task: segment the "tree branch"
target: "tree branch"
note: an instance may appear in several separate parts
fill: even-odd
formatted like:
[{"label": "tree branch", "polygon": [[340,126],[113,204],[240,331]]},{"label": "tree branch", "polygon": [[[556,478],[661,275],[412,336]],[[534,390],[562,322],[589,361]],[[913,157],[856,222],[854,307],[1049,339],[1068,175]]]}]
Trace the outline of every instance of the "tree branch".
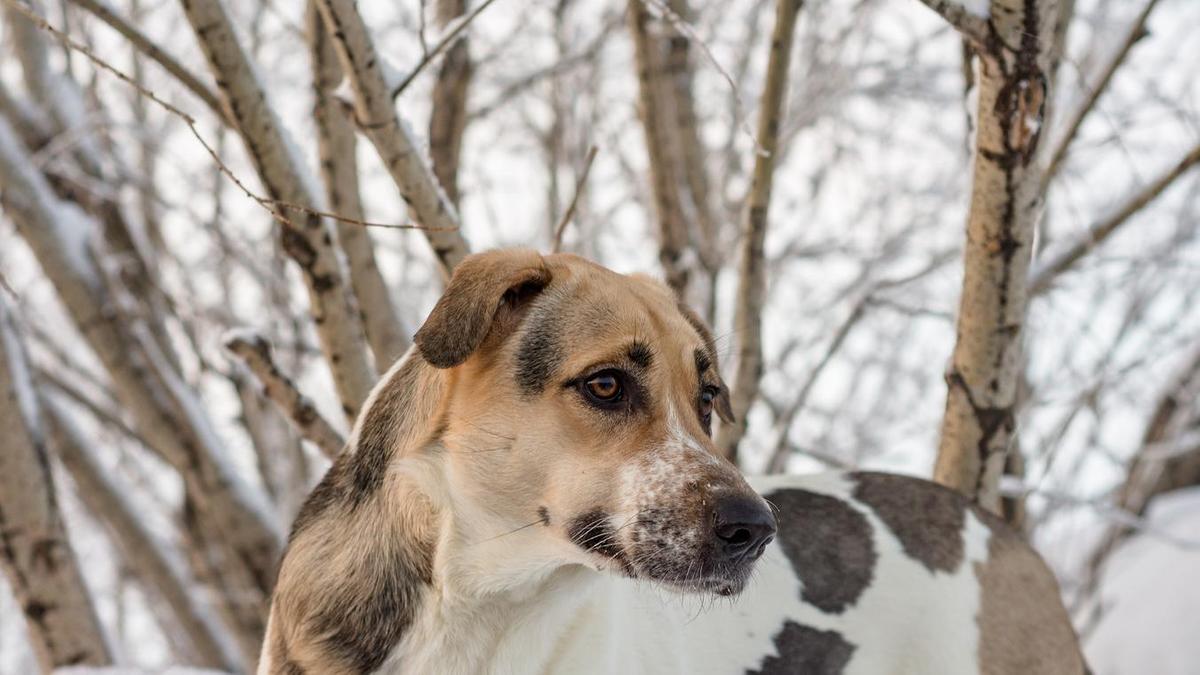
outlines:
[{"label": "tree branch", "polygon": [[0,462],[0,560],[0,567],[7,577],[22,609],[35,655],[44,673],[65,665],[106,665],[112,662],[102,629],[67,538],[55,496],[53,477],[43,435],[41,415],[27,357],[12,320],[6,299],[0,296],[0,432],[5,436],[5,447]]},{"label": "tree branch", "polygon": [[978,45],[982,45],[987,41],[990,34],[987,17],[982,17],[970,12],[960,0],[920,0],[920,2],[943,18],[956,30],[966,38]]},{"label": "tree branch", "polygon": [[1105,241],[1126,223],[1155,200],[1177,180],[1200,162],[1200,144],[1196,144],[1177,164],[1166,171],[1144,188],[1133,195],[1107,218],[1091,227],[1087,232],[1050,259],[1036,266],[1028,281],[1030,296],[1039,295],[1049,289],[1061,274],[1073,268],[1075,264],[1087,254]]},{"label": "tree branch", "polygon": [[1095,107],[1096,103],[1107,89],[1116,72],[1128,56],[1135,44],[1147,35],[1146,22],[1159,0],[1149,0],[1130,28],[1125,38],[1087,97],[1070,118],[1058,143],[1052,152],[1041,182],[1040,191],[1044,194],[1050,183],[1058,174],[1068,153],[1070,147],[1083,123]]},{"label": "tree branch", "polygon": [[717,435],[717,445],[726,457],[736,463],[739,444],[747,429],[747,415],[758,394],[763,365],[762,346],[762,316],[766,293],[766,265],[764,247],[771,193],[787,84],[787,76],[797,16],[803,0],[778,0],[774,29],[771,40],[765,87],[761,96],[756,143],[764,150],[756,156],[744,218],[739,257],[739,279],[735,300],[734,329],[737,340],[736,360],[731,397],[735,421],[721,425]]},{"label": "tree branch", "polygon": [[406,126],[401,121],[393,106],[381,59],[375,48],[363,19],[352,0],[318,0],[320,9],[354,93],[354,108],[358,124],[371,141],[400,191],[414,219],[427,229],[423,230],[446,275],[468,254],[468,246],[459,229],[460,223],[458,213],[443,191]]},{"label": "tree branch", "polygon": [[338,455],[345,443],[344,438],[319,412],[311,401],[299,391],[294,382],[280,371],[275,364],[269,343],[259,335],[238,333],[226,339],[225,346],[242,360],[263,385],[266,396],[275,403],[286,416],[293,421],[303,437],[311,441],[328,457],[332,458]]}]

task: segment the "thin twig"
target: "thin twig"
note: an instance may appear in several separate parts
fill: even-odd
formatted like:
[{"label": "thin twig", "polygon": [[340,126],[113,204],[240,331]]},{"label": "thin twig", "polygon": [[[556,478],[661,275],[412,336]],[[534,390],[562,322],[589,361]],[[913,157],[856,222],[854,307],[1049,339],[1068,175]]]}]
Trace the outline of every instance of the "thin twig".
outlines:
[{"label": "thin twig", "polygon": [[555,234],[551,252],[556,253],[560,251],[563,235],[566,227],[573,217],[580,197],[586,186],[586,182],[598,150],[597,146],[592,145],[587,153],[582,170],[576,182],[573,196],[566,210],[563,214],[555,229]]},{"label": "thin twig", "polygon": [[655,10],[668,22],[677,33],[699,46],[706,59],[726,82],[733,96],[735,117],[735,122],[752,143],[756,154],[767,157],[770,153],[760,144],[758,136],[743,111],[739,87],[731,74],[727,71],[691,25],[667,6],[663,0],[641,0],[647,7]]},{"label": "thin twig", "polygon": [[407,88],[420,72],[438,56],[456,42],[459,36],[477,16],[496,0],[485,0],[454,26],[439,42],[432,51],[428,51],[417,65],[392,91],[390,95],[393,101]]},{"label": "thin twig", "polygon": [[1106,67],[1097,83],[1090,90],[1088,96],[1071,117],[1061,138],[1051,155],[1040,186],[1040,192],[1044,193],[1051,182],[1061,169],[1069,149],[1084,121],[1092,111],[1100,97],[1106,90],[1117,70],[1126,59],[1135,44],[1147,34],[1146,23],[1158,0],[1149,0],[1129,30],[1125,39]]},{"label": "thin twig", "polygon": [[409,223],[380,223],[345,217],[338,214],[284,201],[261,196],[249,189],[220,158],[216,151],[204,138],[198,129],[196,119],[179,108],[161,98],[150,90],[138,83],[131,77],[95,54],[89,47],[80,43],[50,24],[36,12],[16,0],[3,1],[68,47],[80,53],[99,68],[110,73],[165,110],[182,120],[196,139],[216,164],[221,173],[234,183],[241,192],[264,208],[275,220],[286,226],[296,229],[301,229],[280,212],[290,210],[317,217],[327,218],[341,222],[366,227],[443,231],[457,229],[444,227],[430,227]]}]

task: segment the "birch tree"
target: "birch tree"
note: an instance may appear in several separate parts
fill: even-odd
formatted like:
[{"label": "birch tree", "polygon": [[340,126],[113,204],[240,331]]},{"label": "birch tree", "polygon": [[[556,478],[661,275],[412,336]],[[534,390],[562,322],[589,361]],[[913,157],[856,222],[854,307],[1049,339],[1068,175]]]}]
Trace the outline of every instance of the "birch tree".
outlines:
[{"label": "birch tree", "polygon": [[1032,250],[1034,227],[1041,203],[1039,150],[1049,86],[1050,47],[1057,4],[1052,0],[1033,2],[991,0],[987,16],[977,16],[955,2],[925,2],[972,42],[976,58],[972,188],[967,218],[963,289],[958,311],[956,344],[946,375],[948,393],[934,475],[937,481],[962,491],[987,509],[1000,511],[999,480],[1016,431],[1015,410],[1027,292],[1026,281]]}]

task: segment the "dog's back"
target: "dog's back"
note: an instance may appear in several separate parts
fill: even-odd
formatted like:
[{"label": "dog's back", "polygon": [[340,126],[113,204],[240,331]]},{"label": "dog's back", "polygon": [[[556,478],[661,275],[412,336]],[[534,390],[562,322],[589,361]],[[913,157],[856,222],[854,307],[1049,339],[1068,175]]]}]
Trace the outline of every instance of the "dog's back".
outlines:
[{"label": "dog's back", "polygon": [[650,585],[614,577],[599,579],[589,602],[576,609],[574,625],[552,661],[537,665],[547,673],[603,672],[774,673],[893,675],[908,674],[1063,675],[1087,673],[1070,621],[1059,600],[1056,580],[1037,554],[997,518],[975,508],[955,492],[928,481],[883,473],[856,472],[762,478],[750,481],[778,509],[779,537],[760,561],[753,580],[739,597],[730,600],[668,595]]}]

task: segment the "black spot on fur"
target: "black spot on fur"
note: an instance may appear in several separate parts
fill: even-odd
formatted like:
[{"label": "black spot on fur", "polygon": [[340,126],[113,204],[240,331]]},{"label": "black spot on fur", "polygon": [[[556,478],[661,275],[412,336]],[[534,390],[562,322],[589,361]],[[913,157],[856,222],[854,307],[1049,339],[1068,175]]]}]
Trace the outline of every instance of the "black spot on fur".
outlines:
[{"label": "black spot on fur", "polygon": [[556,307],[540,303],[529,313],[526,323],[528,326],[521,339],[516,356],[516,380],[522,392],[527,395],[534,395],[540,393],[553,377],[565,357],[565,353],[561,344],[561,329],[560,322],[556,315]]},{"label": "black spot on fur", "polygon": [[747,671],[751,675],[838,675],[843,673],[855,650],[855,646],[845,640],[841,634],[835,631],[823,631],[788,620],[781,631],[773,638],[778,655],[765,657],[759,670]]},{"label": "black spot on fur", "polygon": [[854,498],[869,506],[899,540],[904,551],[908,556],[924,565],[931,572],[952,572],[960,566],[964,556],[963,532],[968,504],[964,497],[946,487],[927,481],[903,476],[869,472],[857,472],[851,475],[857,483],[854,493]]},{"label": "black spot on fur", "polygon": [[363,560],[349,575],[347,592],[330,592],[324,596],[328,601],[314,612],[307,625],[311,633],[330,654],[350,672],[369,673],[378,669],[411,623],[423,589],[431,583],[431,559],[429,550],[399,548],[382,560]]},{"label": "black spot on fur", "polygon": [[396,448],[395,431],[403,425],[402,421],[413,406],[413,399],[423,363],[414,358],[408,361],[394,374],[369,407],[362,422],[356,451],[351,455],[349,477],[349,497],[353,504],[358,504],[375,493],[381,484]]},{"label": "black spot on fur", "polygon": [[826,613],[840,613],[855,603],[871,582],[877,557],[873,545],[871,528],[866,518],[845,501],[834,497],[798,489],[784,489],[766,496],[777,507],[778,541],[803,586],[801,598]]},{"label": "black spot on fur", "polygon": [[544,506],[539,506],[538,511],[539,519],[544,526],[549,526],[551,523],[550,517],[548,509]]},{"label": "black spot on fur", "polygon": [[601,510],[595,510],[573,518],[567,526],[568,535],[572,542],[585,550],[597,553],[621,563],[625,565],[625,557],[623,551],[616,541],[616,532],[609,522],[609,516]]},{"label": "black spot on fur", "polygon": [[628,348],[627,355],[632,363],[643,369],[649,369],[653,362],[653,351],[649,346],[642,342],[634,342]]}]

